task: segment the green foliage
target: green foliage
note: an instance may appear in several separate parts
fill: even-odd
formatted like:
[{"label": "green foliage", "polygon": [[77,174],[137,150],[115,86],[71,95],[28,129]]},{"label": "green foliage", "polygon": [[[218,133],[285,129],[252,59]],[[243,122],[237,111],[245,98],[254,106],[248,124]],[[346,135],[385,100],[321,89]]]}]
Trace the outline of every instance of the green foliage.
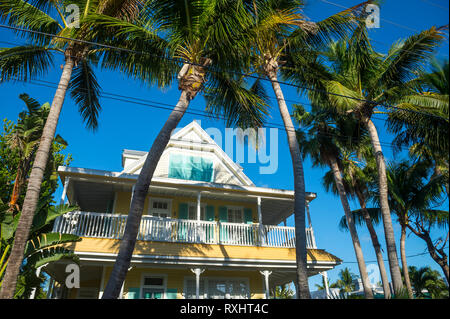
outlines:
[{"label": "green foliage", "polygon": [[[0,284],[5,271],[21,212],[20,211],[26,187],[19,186],[26,184],[34,160],[35,154],[50,107],[48,103],[42,105],[24,93],[19,97],[25,102],[26,110],[20,113],[16,124],[4,118],[3,132],[0,136],[0,195]],[[76,207],[66,205],[54,206],[53,195],[58,186],[57,167],[61,165],[69,165],[72,156],[63,154],[67,144],[58,134],[54,139],[49,160],[44,176],[37,210],[30,231],[30,236],[25,249],[24,260],[18,280],[15,298],[28,298],[33,288],[38,287],[37,298],[41,292],[40,286],[44,280],[44,276],[36,277],[36,269],[42,265],[62,259],[79,260],[73,252],[57,245],[81,240],[78,236],[55,233],[50,232],[57,217],[74,210]],[[17,199],[14,206],[8,205],[16,195]]]}]

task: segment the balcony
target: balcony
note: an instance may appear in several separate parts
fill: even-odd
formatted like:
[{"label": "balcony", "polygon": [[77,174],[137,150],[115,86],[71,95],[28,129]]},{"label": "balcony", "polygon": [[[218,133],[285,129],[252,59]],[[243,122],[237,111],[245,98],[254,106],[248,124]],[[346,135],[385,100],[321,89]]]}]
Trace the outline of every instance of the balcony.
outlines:
[{"label": "balcony", "polygon": [[[224,222],[161,218],[149,216],[142,216],[140,228],[137,239],[141,241],[148,241],[182,243],[210,244],[291,248],[295,248],[295,227],[269,225],[232,223]],[[127,222],[127,215],[123,215],[76,211],[61,216],[55,222],[53,231],[62,233],[75,234],[81,237],[113,239],[121,239]],[[306,228],[306,243],[308,249],[315,249],[316,245],[312,228]]]}]

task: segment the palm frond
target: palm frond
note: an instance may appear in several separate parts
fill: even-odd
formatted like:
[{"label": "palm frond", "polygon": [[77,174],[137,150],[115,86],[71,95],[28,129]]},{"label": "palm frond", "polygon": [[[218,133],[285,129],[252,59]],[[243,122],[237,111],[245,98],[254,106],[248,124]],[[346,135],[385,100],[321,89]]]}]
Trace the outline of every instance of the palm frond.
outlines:
[{"label": "palm frond", "polygon": [[26,81],[44,75],[53,63],[53,56],[49,48],[32,45],[26,45],[24,46],[19,46],[11,48],[4,48],[0,49],[0,82],[13,80],[14,81]]},{"label": "palm frond", "polygon": [[71,91],[71,96],[78,105],[79,111],[88,128],[95,130],[98,128],[98,116],[101,109],[100,102],[99,103],[100,88],[93,70],[89,62],[82,60],[78,64],[73,71],[72,77],[69,83],[69,87]]}]

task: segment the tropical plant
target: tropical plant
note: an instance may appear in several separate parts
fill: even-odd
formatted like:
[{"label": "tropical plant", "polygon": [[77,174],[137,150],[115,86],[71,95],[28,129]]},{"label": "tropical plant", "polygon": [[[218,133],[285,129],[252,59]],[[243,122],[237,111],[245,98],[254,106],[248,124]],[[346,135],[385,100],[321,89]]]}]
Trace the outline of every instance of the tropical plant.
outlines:
[{"label": "tropical plant", "polygon": [[340,293],[345,292],[349,292],[354,291],[356,287],[354,282],[357,277],[354,273],[352,273],[348,267],[346,267],[340,271],[338,277],[339,277],[337,281],[335,283],[336,287],[340,288]]},{"label": "tropical plant", "polygon": [[448,288],[439,272],[432,269],[428,266],[418,268],[415,266],[409,266],[409,274],[411,283],[415,293],[415,298],[423,298],[426,296],[424,290],[427,290],[433,299],[444,298],[448,298]]},{"label": "tropical plant", "polygon": [[[298,55],[311,55],[314,49],[327,43],[334,37],[344,37],[354,25],[355,14],[355,8],[351,8],[316,23],[310,22],[303,13],[305,2],[301,0],[280,1],[276,0],[253,0],[246,3],[251,23],[247,30],[241,34],[245,37],[244,42],[248,43],[243,55],[250,53],[254,71],[270,81],[277,100],[278,107],[286,133],[293,167],[294,185],[294,215],[296,235],[297,286],[299,290],[298,295],[299,299],[310,299],[310,294],[308,285],[305,230],[305,188],[303,166],[294,127],[279,81],[280,71],[291,53]],[[251,48],[250,52],[247,48]]]},{"label": "tropical plant", "polygon": [[277,286],[275,287],[271,294],[273,299],[292,299],[294,296],[294,292],[289,286],[289,284],[283,284],[285,285]]},{"label": "tropical plant", "polygon": [[[80,16],[71,21],[72,16],[64,17],[67,1],[41,0],[5,0],[0,3],[0,21],[9,25],[13,32],[30,43],[0,50],[0,82],[12,80],[19,81],[26,81],[45,74],[54,63],[53,53],[61,53],[65,57],[62,72],[42,134],[30,175],[21,215],[3,285],[0,291],[0,298],[12,298],[15,290],[16,282],[31,224],[38,204],[40,191],[59,117],[67,90],[70,89],[72,97],[78,105],[80,112],[88,127],[94,129],[98,127],[99,97],[99,86],[93,71],[93,66],[97,65],[101,56],[105,57],[110,49],[115,43],[111,41],[100,49],[83,42],[103,39],[102,35],[109,31],[93,33],[91,24],[85,21],[91,13],[96,13],[133,19],[139,7],[139,0],[102,0],[96,1],[74,0],[69,3],[80,8]],[[109,65],[107,60],[102,66]]]},{"label": "tropical plant", "polygon": [[[26,94],[22,94],[18,97],[25,102],[27,109],[19,114],[18,122],[10,132],[10,134],[6,134],[6,143],[10,151],[14,152],[15,156],[19,161],[14,169],[15,177],[9,202],[9,212],[20,211],[19,200],[22,193],[22,188],[26,181],[37,150],[44,125],[50,109],[49,102],[42,105],[37,101]],[[67,147],[67,143],[60,135],[56,135],[53,146],[55,146],[55,143],[63,147]],[[49,167],[53,168],[55,160],[54,157],[54,152],[51,152],[49,160]]]},{"label": "tropical plant", "polygon": [[434,59],[431,64],[431,70],[428,72],[421,72],[419,76],[410,82],[411,90],[410,94],[405,94],[399,102],[396,109],[392,110],[389,114],[388,129],[393,133],[397,135],[393,142],[394,146],[398,148],[416,143],[416,147],[427,145],[434,157],[447,159],[447,172],[448,167],[449,139],[448,141],[449,129],[449,65],[448,61],[439,62]]},{"label": "tropical plant", "polygon": [[[393,211],[397,216],[401,227],[400,250],[405,280],[409,293],[412,294],[412,290],[407,272],[406,253],[405,245],[407,228],[417,235],[421,233],[413,226],[415,225],[420,229],[425,226],[424,223],[431,224],[425,233],[429,233],[431,226],[436,226],[444,229],[448,227],[448,211],[438,210],[434,208],[442,199],[444,191],[444,185],[445,181],[443,177],[429,178],[432,170],[428,161],[411,163],[407,162],[393,163],[388,166],[388,174],[390,205]],[[448,263],[445,261],[446,257],[445,252],[438,264],[441,263],[444,271],[448,279]],[[436,250],[430,247],[429,250],[433,251]],[[447,241],[444,240],[443,247]]]},{"label": "tropical plant", "polygon": [[[32,289],[37,287],[43,281],[36,277],[36,270],[49,263],[58,261],[62,259],[67,259],[78,263],[78,257],[74,252],[59,245],[74,242],[82,240],[77,235],[56,233],[49,231],[51,228],[55,219],[60,216],[76,209],[77,207],[66,205],[52,206],[48,209],[40,209],[34,217],[30,233],[30,237],[26,244],[24,259],[19,276],[22,284],[17,286],[14,296],[14,298],[28,298]],[[2,286],[4,273],[10,258],[10,249],[12,245],[20,216],[20,212],[14,217],[7,209],[3,209],[0,213],[0,221],[1,225],[0,238],[0,287]],[[40,204],[45,207],[45,200]]]},{"label": "tropical plant", "polygon": [[[152,52],[147,48],[160,47],[163,53],[161,59],[155,62],[149,54],[125,52],[130,58],[130,64],[124,66],[127,72],[134,73],[142,80],[149,83],[162,82],[167,84],[176,79],[181,92],[179,100],[154,141],[146,157],[134,188],[126,226],[116,261],[102,298],[117,298],[128,269],[133,251],[146,197],[155,169],[172,133],[182,118],[192,100],[200,93],[205,97],[208,113],[225,116],[227,124],[244,128],[261,126],[267,111],[264,91],[259,81],[250,82],[244,77],[237,74],[245,68],[245,60],[241,59],[238,53],[245,49],[237,37],[245,21],[244,8],[241,1],[161,1],[147,0],[135,21],[129,22],[119,18],[100,16],[90,17],[99,28],[107,28],[115,36],[123,36],[125,43],[132,43],[137,46],[145,44],[146,52]],[[155,67],[155,63],[168,72],[162,76],[148,70]],[[175,60],[183,62],[181,68]]]},{"label": "tropical plant", "polygon": [[300,62],[298,66],[294,65],[287,75],[291,80],[300,85],[315,88],[310,91],[309,97],[312,101],[325,98],[329,100],[328,106],[346,115],[352,115],[362,123],[366,128],[370,138],[377,167],[380,203],[388,257],[392,281],[395,292],[403,287],[398,261],[393,227],[390,212],[388,196],[388,183],[386,173],[386,165],[377,129],[372,120],[373,114],[384,109],[386,105],[396,105],[406,93],[411,91],[409,82],[417,77],[417,73],[423,70],[425,62],[431,57],[434,51],[444,38],[443,31],[446,27],[439,28],[433,27],[393,44],[387,54],[380,54],[372,49],[365,24],[362,22],[348,41],[338,41],[330,45],[326,51],[321,53],[318,57],[308,59],[308,65],[310,69],[317,70],[312,77],[304,73],[305,66]]},{"label": "tropical plant", "polygon": [[[389,282],[385,266],[380,243],[374,225],[378,225],[381,221],[381,215],[379,209],[367,208],[367,203],[370,196],[368,187],[368,183],[376,179],[375,169],[370,160],[366,164],[365,168],[361,168],[362,164],[359,156],[355,156],[354,152],[343,152],[341,160],[344,186],[348,195],[352,197],[356,197],[359,203],[361,208],[353,211],[351,213],[356,226],[361,226],[365,224],[370,235],[372,243],[375,253],[382,281],[383,292],[386,299],[390,299],[390,291]],[[327,191],[332,190],[336,195],[338,192],[332,172],[328,171],[324,176],[323,183]],[[342,230],[348,230],[347,220],[344,215],[340,220],[339,227]],[[359,149],[365,145],[365,137],[359,141],[357,147]]]},{"label": "tropical plant", "polygon": [[304,130],[298,130],[297,132],[299,146],[303,156],[310,156],[312,160],[313,166],[325,166],[329,167],[332,173],[345,215],[346,221],[351,235],[353,246],[364,288],[366,298],[373,298],[373,294],[370,285],[362,250],[348,200],[343,174],[341,161],[342,155],[349,146],[349,141],[354,143],[353,136],[358,130],[358,122],[354,121],[352,126],[351,122],[337,114],[333,114],[326,110],[318,109],[317,105],[313,104],[311,113],[307,112],[299,105],[295,106],[294,116]]}]

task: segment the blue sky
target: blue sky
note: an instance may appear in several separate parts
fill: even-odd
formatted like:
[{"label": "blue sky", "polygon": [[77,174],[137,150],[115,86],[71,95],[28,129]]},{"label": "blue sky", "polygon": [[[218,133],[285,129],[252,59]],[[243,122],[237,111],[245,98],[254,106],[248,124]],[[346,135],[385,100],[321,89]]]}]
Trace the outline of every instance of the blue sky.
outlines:
[{"label": "blue sky", "polygon": [[[69,142],[68,152],[73,156],[72,166],[117,171],[121,171],[121,153],[123,149],[148,150],[170,111],[152,107],[103,98],[99,130],[95,132],[86,130],[74,102],[67,96],[56,132]],[[325,192],[321,184],[321,180],[324,170],[311,167],[310,161],[306,159],[304,166],[307,191],[316,192],[319,197],[310,204],[313,225],[318,247],[323,248],[344,260],[344,264],[328,273],[330,280],[335,282],[338,272],[344,267],[348,267],[356,274],[359,274],[349,233],[338,231],[337,225],[343,213],[339,198]],[[430,27],[448,24],[448,2],[440,0],[414,0],[390,1],[384,0],[380,9],[381,27],[370,31],[373,44],[378,51],[385,52],[393,42]],[[155,88],[146,87],[136,81],[130,80],[118,72],[97,72],[98,80],[103,90],[107,92],[174,105],[178,101],[179,92],[176,84],[162,91]],[[51,102],[55,89],[26,83],[5,83],[0,85],[0,119],[7,118],[15,121],[19,112],[23,110],[24,106],[18,95],[25,92],[41,102]],[[242,163],[245,172],[256,185],[285,189],[293,189],[292,166],[284,132],[280,130],[278,135],[279,163],[278,170],[275,175],[260,175],[258,164]],[[312,21],[318,21],[341,10],[339,6],[348,7],[358,4],[358,1],[317,0],[308,2],[305,13]],[[217,127],[224,133],[224,123],[219,120],[186,114],[179,125],[183,126],[194,120],[201,120],[202,128]],[[375,263],[375,257],[368,232],[364,229],[359,229],[359,235],[367,264]],[[426,252],[426,247],[423,241],[412,235],[407,238],[406,250],[408,256]],[[426,254],[407,259],[410,265],[422,266],[427,265],[440,271],[440,267]],[[45,81],[58,82],[61,71],[60,66],[64,61],[57,55],[55,68],[40,79]],[[305,99],[299,96],[293,87],[283,86],[285,99],[308,103]],[[383,120],[375,120],[382,141],[389,144],[393,137],[386,133]],[[11,32],[0,28],[0,41],[19,43],[19,39]],[[282,123],[273,99],[270,123]],[[203,98],[199,96],[191,103],[190,110],[205,108]],[[438,51],[438,58],[448,59],[448,39]],[[314,290],[314,284],[322,282],[319,275],[310,278],[310,288]],[[384,145],[385,156],[389,160],[393,159],[392,148]],[[379,237],[384,247],[384,237],[382,229],[377,227]],[[399,234],[399,226],[394,223],[395,232]],[[293,218],[289,218],[288,225],[293,225]],[[271,88],[267,85],[267,91],[273,96]],[[352,208],[357,208],[356,203],[352,203]],[[61,186],[57,192],[57,197],[61,192]],[[4,43],[0,42],[0,46],[9,46]],[[396,154],[397,158],[401,158],[402,154]],[[444,205],[448,210],[448,200]]]}]

